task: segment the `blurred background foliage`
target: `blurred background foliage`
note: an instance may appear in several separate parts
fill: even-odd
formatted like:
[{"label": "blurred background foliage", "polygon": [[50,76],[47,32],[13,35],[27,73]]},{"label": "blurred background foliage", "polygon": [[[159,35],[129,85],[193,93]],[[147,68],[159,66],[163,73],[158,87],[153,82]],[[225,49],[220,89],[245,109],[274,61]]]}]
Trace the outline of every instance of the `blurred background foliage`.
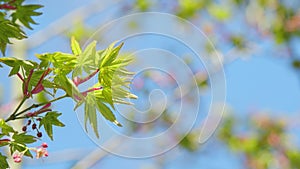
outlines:
[{"label": "blurred background foliage", "polygon": [[[237,50],[242,51],[249,50],[249,45],[253,43],[264,48],[264,41],[269,41],[272,45],[272,50],[276,54],[272,57],[280,57],[289,58],[291,67],[297,72],[300,67],[299,61],[300,57],[299,47],[300,43],[300,1],[293,0],[289,1],[271,0],[226,0],[222,1],[214,0],[190,0],[162,1],[136,0],[134,7],[140,11],[160,11],[172,13],[180,17],[187,19],[196,25],[201,27],[217,47],[219,49],[225,51],[229,44]],[[271,169],[275,168],[290,169],[300,168],[300,152],[299,147],[294,139],[299,135],[288,131],[295,126],[291,119],[274,117],[270,113],[258,112],[253,115],[244,115],[248,117],[237,116],[232,112],[230,113],[226,112],[222,123],[217,132],[217,139],[241,159],[244,168],[259,169]],[[197,144],[198,133],[194,131],[184,137],[179,144],[180,147],[193,153],[202,147]],[[199,76],[199,72],[194,75],[198,84],[199,90],[203,90],[209,84],[205,75]],[[247,52],[243,52],[239,57],[247,57]],[[207,50],[212,50],[208,47]]]},{"label": "blurred background foliage", "polygon": [[[171,13],[188,20],[205,32],[221,53],[227,53],[233,49],[233,58],[243,58],[252,57],[254,53],[258,50],[263,50],[263,54],[259,51],[260,55],[268,55],[268,57],[287,59],[290,66],[299,78],[300,64],[300,0],[294,0],[180,0],[125,0],[118,4],[118,17],[137,12],[145,12],[150,11]],[[272,115],[272,112],[257,111],[253,113],[235,113],[235,107],[228,105],[222,122],[215,134],[207,144],[212,148],[208,148],[198,143],[199,132],[199,128],[197,127],[183,138],[177,148],[184,152],[186,157],[191,159],[191,155],[197,158],[202,158],[207,155],[213,159],[215,155],[209,154],[219,148],[235,156],[234,160],[230,159],[230,155],[223,157],[226,161],[228,157],[228,163],[238,163],[238,168],[261,169],[296,169],[300,168],[300,152],[299,143],[296,138],[299,137],[299,133],[290,130],[292,129],[299,129],[299,119],[290,118],[288,115],[284,116],[280,116]],[[143,96],[148,96],[153,86],[148,84],[157,84],[164,90],[176,90],[176,86],[171,79],[164,76],[160,77],[158,74],[145,73],[134,80],[133,89]],[[132,123],[125,125],[128,133],[132,133],[138,135],[139,132],[144,133],[150,132],[159,128],[166,128],[172,124],[174,120],[172,109],[166,109],[163,113],[161,118],[154,124],[143,125]],[[84,21],[80,19],[75,20],[70,30],[62,32],[64,37],[69,37],[73,35],[78,39],[82,45],[88,40],[98,25],[88,24]],[[208,76],[206,72],[195,68],[194,73],[200,93],[210,93],[210,86]],[[153,159],[150,166],[144,166],[141,168],[179,168],[166,164],[174,159],[167,154]],[[207,44],[206,48],[207,52],[212,52],[211,46]],[[175,138],[181,138],[181,133],[174,133]],[[194,62],[185,57],[187,65]],[[147,115],[150,120],[153,114],[149,111]],[[134,29],[135,25],[132,22],[130,26]],[[224,67],[226,68],[227,61],[225,58]],[[283,85],[282,90],[287,87]],[[199,168],[206,168],[204,165]],[[133,111],[131,116],[135,116]],[[183,161],[190,161],[186,160],[184,157]]]}]

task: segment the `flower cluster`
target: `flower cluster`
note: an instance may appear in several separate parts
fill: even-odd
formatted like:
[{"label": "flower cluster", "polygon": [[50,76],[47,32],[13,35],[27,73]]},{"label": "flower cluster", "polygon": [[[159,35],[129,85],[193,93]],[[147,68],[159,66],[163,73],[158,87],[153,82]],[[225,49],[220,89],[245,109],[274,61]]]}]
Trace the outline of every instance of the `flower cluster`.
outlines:
[{"label": "flower cluster", "polygon": [[44,157],[48,157],[48,153],[47,149],[48,147],[47,143],[43,143],[42,145],[33,150],[34,151],[36,152],[36,158],[38,159]]},{"label": "flower cluster", "polygon": [[[47,149],[48,147],[47,143],[42,143],[41,146],[39,146],[34,148],[30,148],[30,150],[34,151],[36,154],[36,159],[38,159],[44,157],[48,157],[48,153]],[[22,160],[24,154],[27,150],[23,152],[15,152],[13,155],[13,159],[15,163],[19,163],[23,161]]]},{"label": "flower cluster", "polygon": [[20,163],[22,161],[23,153],[17,152],[13,155],[14,162],[16,163]]}]

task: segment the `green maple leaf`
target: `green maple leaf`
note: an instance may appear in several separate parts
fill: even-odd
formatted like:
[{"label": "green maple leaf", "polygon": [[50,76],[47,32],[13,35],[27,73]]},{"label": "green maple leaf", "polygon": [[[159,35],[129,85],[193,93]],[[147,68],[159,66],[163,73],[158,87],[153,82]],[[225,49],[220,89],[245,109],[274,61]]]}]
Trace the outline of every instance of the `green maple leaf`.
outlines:
[{"label": "green maple leaf", "polygon": [[41,12],[37,12],[34,10],[36,10],[43,7],[42,5],[19,5],[21,6],[17,6],[17,8],[15,12],[11,15],[12,17],[12,21],[15,22],[18,20],[26,27],[30,29],[32,29],[33,28],[29,25],[31,24],[37,24],[32,18],[32,16],[38,16],[42,14]]},{"label": "green maple leaf", "polygon": [[[129,72],[125,67],[131,63],[132,59],[128,57],[118,56],[123,43],[116,45],[116,43],[112,43],[109,47],[103,50],[96,50],[96,41],[92,42],[83,50],[73,36],[71,39],[71,46],[72,54],[63,53],[59,52],[42,54],[43,55],[35,55],[42,61],[41,65],[53,65],[53,82],[55,85],[47,81],[43,83],[50,88],[53,86],[58,86],[66,92],[68,96],[72,97],[77,103],[74,109],[75,110],[82,105],[84,105],[85,115],[84,119],[86,131],[89,123],[98,138],[99,137],[97,119],[98,115],[96,111],[100,112],[103,117],[108,120],[121,127],[121,124],[117,121],[113,111],[115,108],[115,104],[125,104],[132,105],[124,99],[137,99],[135,95],[131,94],[129,90],[130,80],[133,73]],[[101,88],[101,90],[96,90],[93,92],[88,92],[83,95],[75,83],[67,76],[72,72],[72,79],[79,78],[85,79],[81,76],[89,75],[99,69],[98,78],[98,82],[91,88]],[[52,125],[48,124],[48,127],[45,128],[50,138],[52,138]],[[40,124],[45,127],[44,122]]]},{"label": "green maple leaf", "polygon": [[0,17],[0,49],[3,55],[5,55],[5,49],[6,51],[7,44],[11,44],[10,39],[10,38],[14,38],[20,40],[26,38],[26,36],[25,34],[20,27],[20,26],[10,21]]},{"label": "green maple leaf", "polygon": [[87,132],[87,122],[89,122],[94,131],[94,132],[98,139],[99,138],[98,125],[97,119],[97,115],[95,106],[96,104],[94,98],[92,97],[87,96],[86,99],[85,108],[84,106],[85,114],[84,120],[85,122],[85,129]]},{"label": "green maple leaf", "polygon": [[7,161],[7,157],[1,154],[3,153],[0,153],[0,154],[0,168],[3,169],[9,168],[8,162]]},{"label": "green maple leaf", "polygon": [[115,116],[110,108],[105,104],[100,101],[95,102],[97,103],[97,108],[98,110],[103,116],[104,117],[108,120],[112,122],[118,126],[121,127],[123,126],[117,121]]},{"label": "green maple leaf", "polygon": [[0,123],[1,135],[5,135],[9,136],[9,133],[13,133],[16,132],[12,127],[5,123],[6,122],[2,119],[0,119]]},{"label": "green maple leaf", "polygon": [[19,134],[15,133],[12,138],[15,140],[13,141],[18,143],[25,144],[30,144],[36,142],[36,140],[34,136],[30,135],[26,135],[25,133],[21,133]]},{"label": "green maple leaf", "polygon": [[22,133],[18,134],[19,133],[14,133],[13,137],[12,137],[14,141],[10,144],[10,148],[11,154],[16,151],[22,152],[25,151],[24,155],[29,157],[33,158],[33,157],[30,151],[26,146],[26,144],[30,144],[36,142],[36,140],[34,136],[30,135],[26,135],[26,133]]},{"label": "green maple leaf", "polygon": [[74,36],[72,36],[71,39],[71,49],[73,54],[77,56],[81,54],[82,52],[82,51],[78,42],[78,40],[77,42]]},{"label": "green maple leaf", "polygon": [[63,113],[53,112],[48,112],[42,119],[40,122],[39,127],[40,129],[43,126],[47,134],[51,139],[52,141],[53,139],[53,126],[55,126],[64,127],[65,125],[61,122],[58,120],[58,117]]}]

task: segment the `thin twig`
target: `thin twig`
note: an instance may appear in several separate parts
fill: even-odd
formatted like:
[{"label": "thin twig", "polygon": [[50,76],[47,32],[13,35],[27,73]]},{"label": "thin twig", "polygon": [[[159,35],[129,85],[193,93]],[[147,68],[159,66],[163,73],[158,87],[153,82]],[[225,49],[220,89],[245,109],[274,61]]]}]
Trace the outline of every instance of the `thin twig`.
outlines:
[{"label": "thin twig", "polygon": [[[25,109],[18,113],[14,113],[7,119],[5,120],[6,122],[17,119],[22,119],[26,117],[17,117],[24,113],[34,108],[36,108],[47,104],[50,103],[60,100],[69,96],[66,94],[62,96],[46,102],[38,104],[33,104],[29,107]],[[15,111],[17,112],[19,110]]]},{"label": "thin twig", "polygon": [[6,121],[6,122],[12,119],[16,116],[16,114],[21,107],[27,99],[26,97],[23,97],[21,101],[15,110]]}]

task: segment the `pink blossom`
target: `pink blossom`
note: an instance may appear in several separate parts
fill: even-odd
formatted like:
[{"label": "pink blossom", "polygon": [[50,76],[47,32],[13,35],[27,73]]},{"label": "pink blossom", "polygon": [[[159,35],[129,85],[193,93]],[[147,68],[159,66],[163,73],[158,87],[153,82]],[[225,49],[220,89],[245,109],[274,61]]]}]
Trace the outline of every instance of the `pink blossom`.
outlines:
[{"label": "pink blossom", "polygon": [[48,146],[47,143],[42,143],[41,146],[37,147],[34,151],[36,152],[36,158],[38,159],[44,157],[48,157],[49,155],[47,150]]},{"label": "pink blossom", "polygon": [[23,160],[22,159],[23,154],[18,152],[13,155],[13,159],[15,163],[19,163]]},{"label": "pink blossom", "polygon": [[48,147],[47,143],[42,143],[41,147],[42,146],[44,148],[48,148]]},{"label": "pink blossom", "polygon": [[40,147],[35,150],[36,154],[36,158],[38,159],[44,157],[48,157],[48,152],[46,148]]}]

